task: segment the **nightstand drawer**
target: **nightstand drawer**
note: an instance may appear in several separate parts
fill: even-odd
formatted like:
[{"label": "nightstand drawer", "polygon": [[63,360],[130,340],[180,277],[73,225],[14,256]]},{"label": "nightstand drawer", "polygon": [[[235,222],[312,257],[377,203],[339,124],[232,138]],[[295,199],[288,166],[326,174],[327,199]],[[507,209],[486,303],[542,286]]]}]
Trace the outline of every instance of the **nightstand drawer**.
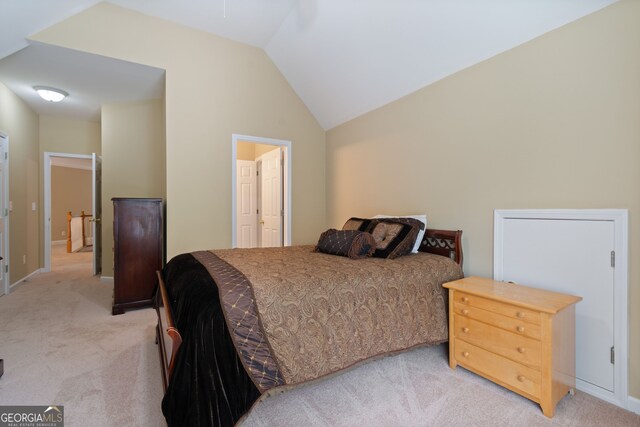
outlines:
[{"label": "nightstand drawer", "polygon": [[464,303],[454,302],[454,310],[456,314],[487,323],[520,335],[539,340],[541,336],[540,331],[540,326],[515,318],[506,316],[488,311],[483,309],[463,304]]},{"label": "nightstand drawer", "polygon": [[541,345],[539,341],[512,333],[490,325],[462,316],[456,314],[454,318],[454,333],[455,337],[520,363],[522,363],[530,367],[539,368],[541,365]]},{"label": "nightstand drawer", "polygon": [[540,317],[540,313],[536,311],[501,302],[494,300],[488,299],[458,291],[455,291],[455,302],[479,308],[506,316],[538,325],[541,323]]},{"label": "nightstand drawer", "polygon": [[510,360],[460,340],[455,339],[455,357],[459,364],[469,368],[483,375],[517,389],[529,395],[537,401],[540,396],[540,372],[526,367]]}]

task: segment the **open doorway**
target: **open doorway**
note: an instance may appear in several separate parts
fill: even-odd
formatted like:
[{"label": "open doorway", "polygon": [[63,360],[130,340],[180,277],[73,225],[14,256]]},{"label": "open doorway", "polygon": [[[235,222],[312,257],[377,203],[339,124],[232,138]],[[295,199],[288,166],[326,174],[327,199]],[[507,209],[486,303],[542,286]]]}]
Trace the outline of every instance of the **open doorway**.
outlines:
[{"label": "open doorway", "polygon": [[96,223],[96,218],[100,218],[99,199],[100,195],[95,193],[99,183],[99,167],[98,156],[62,153],[48,153],[44,155],[44,217],[45,271],[58,270],[71,266],[80,267],[85,266],[88,274],[95,273],[100,270],[99,248],[100,244],[100,228]]},{"label": "open doorway", "polygon": [[234,134],[232,140],[232,246],[241,248],[287,246],[291,244],[291,223],[290,219],[291,203],[291,141],[240,135]]}]

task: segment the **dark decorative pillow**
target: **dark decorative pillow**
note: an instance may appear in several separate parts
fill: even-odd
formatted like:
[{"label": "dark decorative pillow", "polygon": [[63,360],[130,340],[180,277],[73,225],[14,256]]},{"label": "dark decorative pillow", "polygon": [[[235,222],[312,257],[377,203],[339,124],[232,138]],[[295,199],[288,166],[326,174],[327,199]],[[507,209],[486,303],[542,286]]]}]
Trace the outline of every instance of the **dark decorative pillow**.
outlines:
[{"label": "dark decorative pillow", "polygon": [[374,239],[372,235],[366,232],[355,230],[343,230],[329,229],[321,234],[317,245],[314,251],[334,255],[344,256],[355,259],[367,257],[372,255],[376,248]]},{"label": "dark decorative pillow", "polygon": [[373,255],[374,257],[394,259],[411,253],[419,231],[424,228],[424,223],[418,220],[410,218],[387,218],[373,220],[367,231],[373,235],[376,245],[376,249]]},{"label": "dark decorative pillow", "polygon": [[343,225],[342,230],[350,230],[367,231],[373,220],[371,219],[367,219],[352,217]]}]

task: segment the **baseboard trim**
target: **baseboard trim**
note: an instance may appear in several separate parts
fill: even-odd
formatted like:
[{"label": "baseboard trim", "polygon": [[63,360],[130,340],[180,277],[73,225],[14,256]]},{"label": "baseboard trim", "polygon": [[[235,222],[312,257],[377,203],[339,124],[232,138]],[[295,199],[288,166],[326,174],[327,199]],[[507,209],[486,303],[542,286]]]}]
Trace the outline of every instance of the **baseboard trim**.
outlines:
[{"label": "baseboard trim", "polygon": [[67,243],[67,240],[55,240],[57,241],[52,241],[51,244],[54,245],[62,245]]},{"label": "baseboard trim", "polygon": [[10,292],[15,288],[32,277],[42,272],[44,270],[40,268],[39,268],[34,271],[26,276],[10,285]]},{"label": "baseboard trim", "polygon": [[630,396],[628,396],[628,410],[633,412],[637,414],[640,414],[640,399]]},{"label": "baseboard trim", "polygon": [[106,283],[113,283],[114,279],[112,276],[100,276],[100,281]]}]

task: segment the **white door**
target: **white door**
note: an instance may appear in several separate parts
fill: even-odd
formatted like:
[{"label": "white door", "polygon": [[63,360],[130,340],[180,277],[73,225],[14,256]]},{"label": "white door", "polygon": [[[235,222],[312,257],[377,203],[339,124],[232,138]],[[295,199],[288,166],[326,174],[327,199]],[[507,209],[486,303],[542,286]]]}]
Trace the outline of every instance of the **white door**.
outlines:
[{"label": "white door", "polygon": [[281,150],[279,147],[262,155],[261,180],[261,207],[260,211],[261,219],[261,247],[275,247],[282,246],[282,216],[283,212],[282,199],[282,177]]},{"label": "white door", "polygon": [[91,217],[93,241],[93,274],[97,275],[101,273],[102,238],[101,217],[101,157],[94,153],[92,155],[92,183],[93,187],[92,198],[93,219]]},{"label": "white door", "polygon": [[8,205],[7,201],[8,197],[8,138],[0,133],[0,295],[9,294],[9,275],[7,271],[8,261],[8,225],[9,221],[8,214]]},{"label": "white door", "polygon": [[236,243],[238,248],[250,248],[257,247],[257,181],[256,162],[248,160],[237,160],[236,169],[236,201],[237,205],[236,210],[237,217],[236,222],[237,231],[236,232],[237,239]]},{"label": "white door", "polygon": [[614,272],[611,253],[614,249],[614,221],[534,219],[517,218],[504,220],[503,257],[502,280],[582,296],[583,300],[576,305],[576,373],[578,389],[582,380],[587,387],[592,386],[614,392],[614,366],[612,362],[612,348],[614,344]]}]

